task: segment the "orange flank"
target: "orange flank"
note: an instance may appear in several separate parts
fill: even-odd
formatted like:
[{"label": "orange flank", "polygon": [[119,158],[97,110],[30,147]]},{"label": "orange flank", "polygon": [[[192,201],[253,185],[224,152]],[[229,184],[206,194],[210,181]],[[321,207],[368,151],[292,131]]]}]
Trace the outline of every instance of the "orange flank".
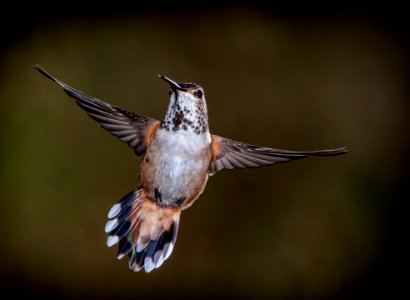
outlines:
[{"label": "orange flank", "polygon": [[161,122],[159,121],[155,121],[154,123],[146,127],[145,130],[144,142],[147,148],[148,147],[149,147],[151,143],[154,138],[158,128]]},{"label": "orange flank", "polygon": [[221,149],[221,145],[216,135],[212,134],[211,137],[211,147],[212,161],[216,160],[216,159],[220,153]]}]

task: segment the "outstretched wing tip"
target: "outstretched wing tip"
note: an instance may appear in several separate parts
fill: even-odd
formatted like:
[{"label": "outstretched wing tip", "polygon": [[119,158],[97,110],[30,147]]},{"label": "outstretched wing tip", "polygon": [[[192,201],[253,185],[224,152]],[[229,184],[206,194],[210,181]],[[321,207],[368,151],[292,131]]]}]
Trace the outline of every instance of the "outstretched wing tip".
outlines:
[{"label": "outstretched wing tip", "polygon": [[314,151],[305,153],[309,156],[309,154],[315,156],[333,156],[345,154],[349,152],[347,148],[348,147],[341,147],[339,148],[327,150]]},{"label": "outstretched wing tip", "polygon": [[344,146],[342,147],[341,147],[337,149],[335,149],[335,153],[336,152],[340,154],[345,154],[349,152],[348,148]]},{"label": "outstretched wing tip", "polygon": [[49,79],[55,82],[58,82],[55,77],[54,77],[38,64],[35,64],[34,67],[36,70]]},{"label": "outstretched wing tip", "polygon": [[344,146],[340,148],[339,147],[339,151],[342,153],[347,153],[350,151],[347,149],[348,148]]}]

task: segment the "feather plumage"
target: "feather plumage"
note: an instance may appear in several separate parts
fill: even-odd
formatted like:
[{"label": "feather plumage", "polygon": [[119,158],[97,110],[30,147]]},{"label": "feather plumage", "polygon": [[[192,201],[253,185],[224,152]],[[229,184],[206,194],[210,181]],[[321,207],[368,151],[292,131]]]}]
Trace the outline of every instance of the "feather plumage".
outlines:
[{"label": "feather plumage", "polygon": [[159,121],[148,117],[132,113],[118,107],[109,104],[75,89],[59,80],[40,67],[39,65],[35,65],[36,69],[45,76],[61,86],[66,93],[75,100],[76,104],[84,110],[93,119],[99,123],[104,128],[134,149],[135,155],[140,155],[144,154],[147,146],[146,143],[146,133],[150,127],[155,127],[159,126]]},{"label": "feather plumage", "polygon": [[291,161],[292,160],[305,158],[309,156],[331,156],[343,154],[347,152],[346,148],[341,148],[328,150],[308,151],[292,151],[276,149],[249,144],[236,141],[216,135],[212,135],[212,140],[213,158],[210,164],[209,170],[209,174],[213,175],[224,169],[245,168],[253,168]]},{"label": "feather plumage", "polygon": [[119,242],[118,251],[118,256],[119,260],[128,254],[130,270],[138,271],[144,268],[147,273],[158,267],[169,257],[173,249],[176,239],[178,228],[180,213],[181,209],[161,207],[151,200],[145,197],[144,192],[141,188],[132,192],[123,197],[120,201],[115,204],[108,214],[109,218],[105,229],[109,235],[107,239],[107,245],[112,246]]}]

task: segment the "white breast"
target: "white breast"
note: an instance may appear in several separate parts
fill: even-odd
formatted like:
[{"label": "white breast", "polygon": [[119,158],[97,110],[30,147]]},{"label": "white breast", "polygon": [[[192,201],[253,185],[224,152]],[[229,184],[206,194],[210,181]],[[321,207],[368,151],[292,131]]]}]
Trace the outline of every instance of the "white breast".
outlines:
[{"label": "white breast", "polygon": [[188,131],[179,130],[181,131],[163,130],[159,129],[154,140],[148,150],[147,155],[153,164],[152,173],[149,175],[151,179],[152,190],[157,189],[160,191],[163,203],[167,204],[171,204],[181,198],[191,198],[190,191],[195,190],[197,186],[204,185],[207,179],[207,172],[210,160],[209,150],[211,139],[209,132],[198,134]]}]

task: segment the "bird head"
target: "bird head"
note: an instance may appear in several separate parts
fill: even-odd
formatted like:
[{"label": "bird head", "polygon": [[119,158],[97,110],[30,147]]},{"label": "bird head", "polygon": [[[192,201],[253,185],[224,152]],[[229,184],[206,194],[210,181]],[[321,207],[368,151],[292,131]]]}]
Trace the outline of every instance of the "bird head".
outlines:
[{"label": "bird head", "polygon": [[208,131],[208,123],[207,108],[203,88],[194,83],[178,83],[164,76],[160,75],[158,76],[170,85],[169,98],[169,104],[167,112],[163,121],[161,127],[169,130],[176,131],[182,130],[185,131],[192,131],[199,134]]}]

